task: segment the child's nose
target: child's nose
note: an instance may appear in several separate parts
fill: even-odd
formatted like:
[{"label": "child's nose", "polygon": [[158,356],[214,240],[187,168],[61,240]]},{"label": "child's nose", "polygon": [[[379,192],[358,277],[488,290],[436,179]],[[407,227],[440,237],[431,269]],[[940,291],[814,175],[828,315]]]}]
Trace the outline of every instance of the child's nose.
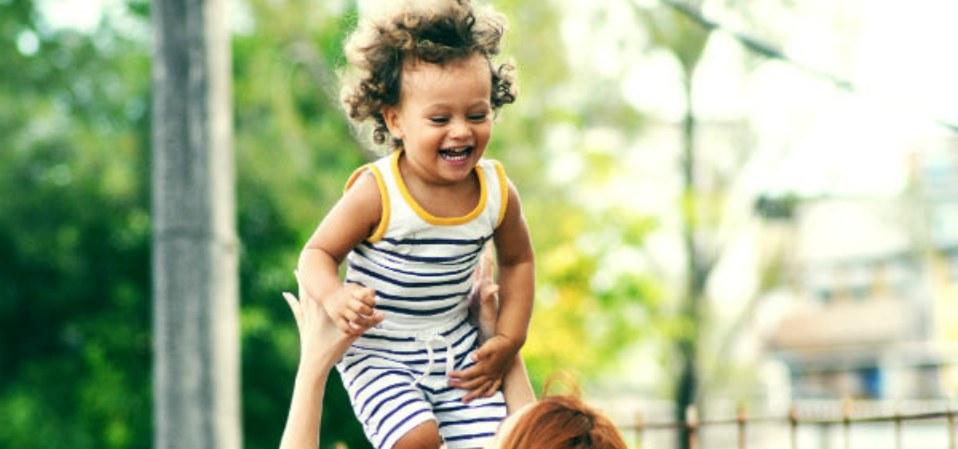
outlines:
[{"label": "child's nose", "polygon": [[450,136],[453,138],[461,138],[468,137],[470,133],[470,129],[468,125],[465,120],[455,120],[452,124],[450,131]]}]

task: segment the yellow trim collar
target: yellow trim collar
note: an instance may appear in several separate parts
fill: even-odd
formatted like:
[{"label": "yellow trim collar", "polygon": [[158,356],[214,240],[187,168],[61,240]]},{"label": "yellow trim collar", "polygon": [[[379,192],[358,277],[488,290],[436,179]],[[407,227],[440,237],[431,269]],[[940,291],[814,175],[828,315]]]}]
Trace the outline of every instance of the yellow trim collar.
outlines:
[{"label": "yellow trim collar", "polygon": [[464,224],[478,217],[484,209],[486,205],[486,201],[487,189],[484,175],[480,166],[476,164],[475,168],[480,184],[480,200],[476,207],[469,214],[459,217],[437,217],[431,214],[419,205],[409,192],[401,175],[399,168],[399,157],[403,151],[397,151],[393,153],[392,162],[392,168],[399,190],[409,206],[415,211],[420,218],[431,224],[445,226]]}]

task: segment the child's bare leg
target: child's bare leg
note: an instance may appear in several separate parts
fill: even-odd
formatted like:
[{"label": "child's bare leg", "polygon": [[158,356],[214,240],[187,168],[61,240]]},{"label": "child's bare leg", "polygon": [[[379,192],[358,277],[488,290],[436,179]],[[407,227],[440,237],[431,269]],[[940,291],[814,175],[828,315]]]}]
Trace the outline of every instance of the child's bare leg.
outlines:
[{"label": "child's bare leg", "polygon": [[393,449],[439,449],[443,442],[438,430],[438,426],[436,421],[429,420],[417,426],[405,434],[393,447]]}]

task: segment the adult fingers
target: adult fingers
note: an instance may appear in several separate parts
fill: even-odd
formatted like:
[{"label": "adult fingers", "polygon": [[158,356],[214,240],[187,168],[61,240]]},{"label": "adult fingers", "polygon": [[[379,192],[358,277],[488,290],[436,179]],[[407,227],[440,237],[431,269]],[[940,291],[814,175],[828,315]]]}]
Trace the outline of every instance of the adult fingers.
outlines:
[{"label": "adult fingers", "polygon": [[474,281],[481,282],[484,278],[486,265],[485,262],[485,254],[484,252],[480,259],[480,261],[477,265],[474,271]]},{"label": "adult fingers", "polygon": [[496,295],[499,290],[499,284],[492,284],[485,287],[482,291],[482,295],[481,300],[484,302],[488,302],[496,299]]},{"label": "adult fingers", "polygon": [[490,282],[494,282],[494,267],[493,262],[492,251],[491,247],[487,247],[487,248],[483,253],[480,260],[480,265],[483,279],[488,280]]},{"label": "adult fingers", "polygon": [[283,292],[283,296],[289,306],[291,310],[298,327],[301,326],[301,318],[300,305],[298,301],[294,295],[288,292]]}]

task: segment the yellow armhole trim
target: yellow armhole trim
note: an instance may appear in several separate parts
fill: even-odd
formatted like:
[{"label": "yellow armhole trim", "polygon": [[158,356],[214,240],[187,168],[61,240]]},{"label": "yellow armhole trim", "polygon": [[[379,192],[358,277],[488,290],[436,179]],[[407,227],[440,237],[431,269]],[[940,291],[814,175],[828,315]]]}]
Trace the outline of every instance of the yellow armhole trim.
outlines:
[{"label": "yellow armhole trim", "polygon": [[380,222],[373,234],[366,240],[371,243],[375,243],[382,239],[387,229],[390,217],[390,205],[388,193],[382,174],[376,166],[371,164],[367,164],[356,170],[350,177],[346,184],[344,191],[348,191],[364,172],[367,168],[372,172],[376,180],[380,194],[382,210]]},{"label": "yellow armhole trim", "polygon": [[350,176],[347,181],[344,188],[343,193],[347,192],[355,183],[359,178],[370,166],[370,163],[365,165],[361,166],[354,171]]},{"label": "yellow armhole trim", "polygon": [[504,218],[508,202],[508,184],[504,169],[501,163],[495,160],[491,160],[495,167],[499,183],[501,198],[501,202],[500,209],[496,225],[496,229],[500,225]]},{"label": "yellow armhole trim", "polygon": [[437,217],[431,214],[419,205],[409,192],[401,175],[399,168],[399,157],[402,151],[396,151],[392,159],[392,170],[396,179],[396,183],[402,195],[408,204],[416,213],[422,219],[431,224],[445,226],[463,224],[468,222],[480,215],[486,205],[487,188],[483,171],[478,164],[475,168],[480,185],[480,200],[476,207],[469,214],[459,217]]}]

